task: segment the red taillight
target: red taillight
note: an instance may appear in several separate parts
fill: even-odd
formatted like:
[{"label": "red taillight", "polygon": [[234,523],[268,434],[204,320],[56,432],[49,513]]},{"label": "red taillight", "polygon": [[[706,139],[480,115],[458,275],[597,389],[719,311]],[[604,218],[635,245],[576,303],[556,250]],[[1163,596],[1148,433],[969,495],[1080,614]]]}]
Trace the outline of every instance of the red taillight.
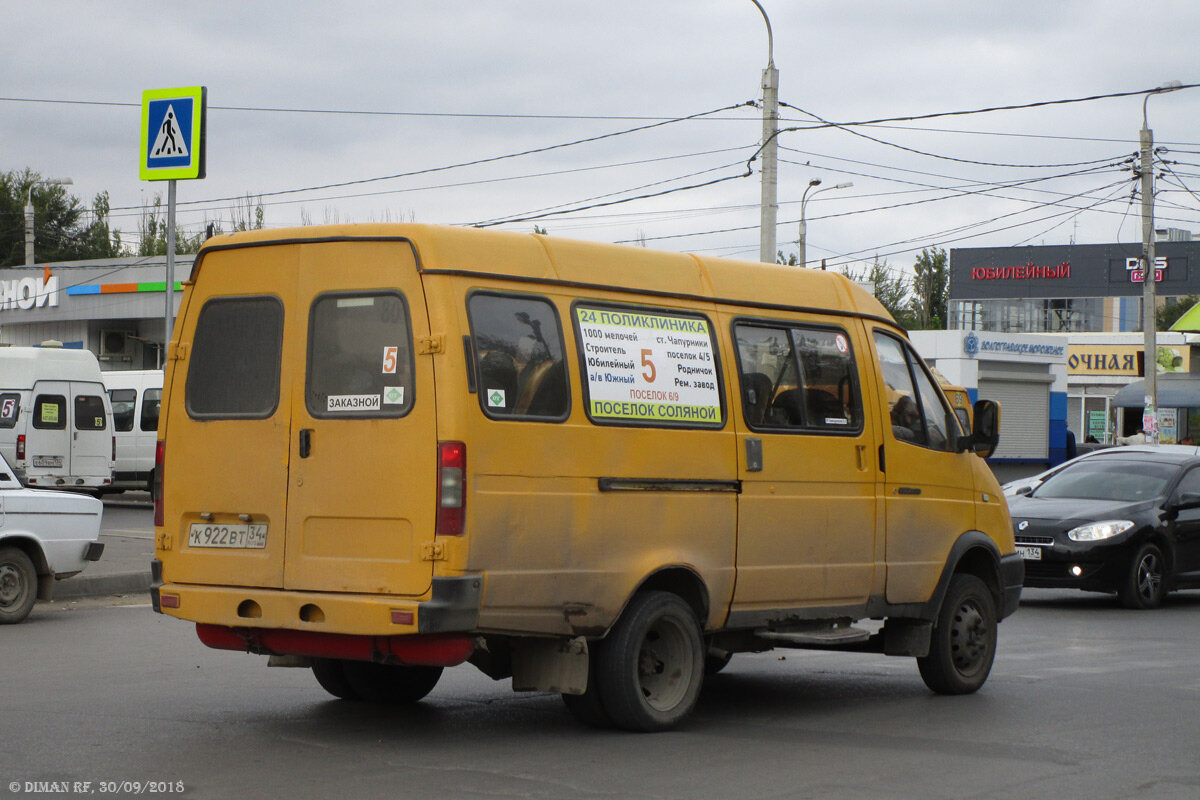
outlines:
[{"label": "red taillight", "polygon": [[439,465],[438,475],[437,519],[435,532],[437,535],[456,536],[463,534],[465,517],[466,447],[463,442],[441,442],[438,446]]},{"label": "red taillight", "polygon": [[165,441],[159,439],[156,444],[154,476],[153,480],[154,524],[158,528],[164,526],[163,494],[164,484]]},{"label": "red taillight", "polygon": [[16,459],[23,460],[26,458],[26,436],[22,434],[17,436],[16,451]]},{"label": "red taillight", "polygon": [[112,461],[115,462],[117,457],[117,448],[116,444],[115,435],[112,438]]}]

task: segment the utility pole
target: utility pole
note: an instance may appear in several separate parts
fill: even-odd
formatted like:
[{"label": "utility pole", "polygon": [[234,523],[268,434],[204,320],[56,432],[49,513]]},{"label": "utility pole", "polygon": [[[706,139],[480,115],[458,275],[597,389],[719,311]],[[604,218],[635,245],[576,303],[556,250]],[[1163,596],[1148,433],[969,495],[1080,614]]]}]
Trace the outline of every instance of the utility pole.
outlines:
[{"label": "utility pole", "polygon": [[778,120],[778,73],[773,61],[773,35],[769,19],[762,5],[756,0],[751,0],[760,11],[767,25],[768,39],[768,64],[762,74],[763,106],[762,163],[762,179],[760,209],[760,262],[776,263],[776,231],[778,207],[777,194],[778,181],[777,150]]},{"label": "utility pole", "polygon": [[1156,289],[1157,275],[1154,236],[1153,133],[1148,127],[1147,106],[1149,96],[1182,88],[1179,81],[1171,81],[1146,94],[1143,104],[1143,125],[1139,133],[1140,153],[1139,163],[1140,179],[1143,249],[1142,265],[1143,271],[1144,385],[1145,396],[1142,428],[1147,444],[1157,444],[1159,440],[1157,412],[1157,398]]}]

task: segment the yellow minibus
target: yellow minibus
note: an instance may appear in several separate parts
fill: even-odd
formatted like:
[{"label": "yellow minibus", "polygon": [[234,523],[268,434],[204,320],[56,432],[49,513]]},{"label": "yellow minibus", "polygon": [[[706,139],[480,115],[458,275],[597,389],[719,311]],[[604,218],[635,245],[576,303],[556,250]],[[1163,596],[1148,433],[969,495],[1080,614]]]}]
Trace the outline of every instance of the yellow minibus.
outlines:
[{"label": "yellow minibus", "polygon": [[444,669],[468,662],[514,689],[560,693],[569,711],[590,724],[646,731],[673,728],[693,710],[703,679],[738,654],[782,648],[837,649],[914,657],[925,684],[938,693],[973,693],[990,674],[1000,621],[1017,608],[1023,574],[1002,492],[982,458],[998,441],[995,404],[980,402],[967,434],[904,333],[871,294],[833,273],[517,233],[422,225],[367,224],[246,232],[210,239],[196,258],[168,353],[155,471],[156,547],[152,596],[156,611],[195,623],[200,640],[211,647],[268,655],[272,664],[310,668],[323,689],[346,700],[411,704],[430,692]]}]

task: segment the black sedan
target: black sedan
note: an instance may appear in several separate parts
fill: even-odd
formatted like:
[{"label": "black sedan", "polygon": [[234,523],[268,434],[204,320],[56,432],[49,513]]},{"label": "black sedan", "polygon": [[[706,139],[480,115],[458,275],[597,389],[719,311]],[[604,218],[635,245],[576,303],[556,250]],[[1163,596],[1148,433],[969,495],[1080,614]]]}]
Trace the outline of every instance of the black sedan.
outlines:
[{"label": "black sedan", "polygon": [[1131,451],[1119,448],[1101,452],[1060,469],[1031,491],[1008,498],[1017,548],[1025,560],[1025,587],[1066,588],[1117,593],[1125,607],[1143,609],[1157,607],[1169,590],[1200,587],[1200,461],[1193,448],[1168,448]]}]

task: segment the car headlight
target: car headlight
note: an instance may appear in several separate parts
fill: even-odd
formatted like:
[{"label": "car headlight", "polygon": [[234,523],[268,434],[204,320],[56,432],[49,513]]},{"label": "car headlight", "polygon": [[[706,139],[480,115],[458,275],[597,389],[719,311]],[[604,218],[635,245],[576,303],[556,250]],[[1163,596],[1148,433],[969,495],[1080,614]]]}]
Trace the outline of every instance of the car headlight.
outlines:
[{"label": "car headlight", "polygon": [[1134,527],[1135,522],[1127,520],[1107,520],[1079,526],[1067,532],[1068,538],[1074,541],[1085,542],[1104,540],[1118,535]]}]

